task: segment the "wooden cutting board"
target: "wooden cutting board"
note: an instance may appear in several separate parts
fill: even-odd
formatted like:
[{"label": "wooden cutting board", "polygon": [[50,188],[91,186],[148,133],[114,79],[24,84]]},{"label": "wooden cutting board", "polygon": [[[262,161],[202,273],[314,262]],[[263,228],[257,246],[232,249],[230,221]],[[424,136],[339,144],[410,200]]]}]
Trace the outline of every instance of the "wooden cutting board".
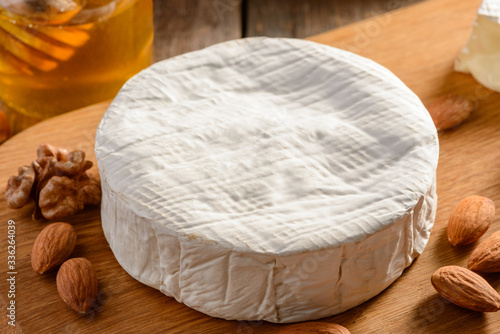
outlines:
[{"label": "wooden cutting board", "polygon": [[[428,105],[434,98],[446,93],[458,93],[466,96],[476,103],[478,109],[466,123],[454,130],[440,134],[441,152],[437,176],[439,201],[436,221],[427,249],[403,274],[401,278],[378,296],[359,306],[344,313],[321,321],[341,323],[355,333],[500,333],[500,313],[481,314],[456,307],[438,296],[430,284],[430,276],[438,268],[445,265],[465,266],[469,255],[477,244],[459,248],[450,246],[446,236],[447,218],[458,201],[467,195],[478,194],[492,198],[500,207],[500,94],[487,91],[468,75],[455,73],[452,68],[453,61],[468,38],[479,1],[434,0],[368,20],[311,38],[312,40],[350,50],[373,59],[392,70]],[[2,191],[0,198],[0,285],[1,289],[0,308],[2,332],[25,333],[276,333],[285,326],[263,322],[229,321],[210,317],[193,310],[134,280],[119,266],[107,244],[100,226],[99,207],[94,207],[65,220],[75,225],[79,238],[74,255],[88,258],[94,265],[99,278],[99,294],[97,303],[89,314],[79,315],[69,309],[57,295],[54,272],[40,276],[31,269],[30,254],[33,242],[39,232],[46,224],[31,221],[32,204],[18,211],[7,209]],[[18,166],[29,163],[34,159],[37,146],[46,142],[65,147],[85,150],[93,161],[94,132],[107,104],[101,104],[45,121],[19,134],[0,146],[0,185],[5,185],[9,176],[15,174]],[[8,295],[7,274],[7,222],[12,219],[16,225],[15,282],[16,328],[7,325],[6,308],[11,299]],[[500,290],[500,274],[484,276],[494,287]],[[500,229],[500,214],[497,214],[494,225],[481,240]]]}]

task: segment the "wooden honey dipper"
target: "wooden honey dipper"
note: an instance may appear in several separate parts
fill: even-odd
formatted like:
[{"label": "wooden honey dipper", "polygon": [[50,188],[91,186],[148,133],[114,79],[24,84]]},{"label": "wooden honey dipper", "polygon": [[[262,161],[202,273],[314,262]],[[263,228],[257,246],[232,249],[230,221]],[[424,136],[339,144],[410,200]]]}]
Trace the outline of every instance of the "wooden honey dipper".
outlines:
[{"label": "wooden honey dipper", "polygon": [[[79,13],[85,5],[85,0],[0,0],[0,5],[11,14],[0,13],[3,17],[0,21],[0,73],[17,74],[33,74],[35,70],[47,72],[52,70],[58,66],[59,62],[69,60],[78,48],[85,44],[90,38],[88,31],[93,27],[93,23],[61,27],[61,25],[67,23]],[[22,17],[21,21],[15,17]]]}]

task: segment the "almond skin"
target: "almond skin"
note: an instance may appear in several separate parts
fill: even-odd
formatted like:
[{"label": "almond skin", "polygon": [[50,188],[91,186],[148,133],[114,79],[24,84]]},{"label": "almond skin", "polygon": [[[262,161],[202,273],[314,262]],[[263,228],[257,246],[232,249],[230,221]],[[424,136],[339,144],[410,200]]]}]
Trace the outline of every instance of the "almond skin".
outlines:
[{"label": "almond skin", "polygon": [[458,306],[471,310],[479,312],[497,312],[500,308],[500,296],[494,288],[489,285],[487,281],[477,274],[465,268],[457,266],[446,266],[437,270],[431,277],[431,283],[439,294],[446,299]]},{"label": "almond skin", "polygon": [[479,239],[488,229],[491,225],[494,219],[495,213],[495,206],[492,200],[485,197],[475,195],[467,197],[460,201],[453,211],[449,219],[447,231],[449,242],[455,246],[464,245],[472,243]]},{"label": "almond skin", "polygon": [[39,234],[34,242],[31,254],[31,261],[32,267],[37,273],[42,274],[60,265],[69,258],[75,247],[77,239],[77,235],[75,230],[71,224],[59,222],[47,225]]},{"label": "almond skin", "polygon": [[468,268],[472,270],[482,272],[489,273],[496,272],[500,272],[500,231],[493,234],[480,244],[472,253],[469,259],[468,264]]},{"label": "almond skin", "polygon": [[57,286],[57,290],[62,299],[74,310],[80,313],[84,313],[90,310],[97,297],[98,289],[98,283],[96,274],[91,263],[86,258],[73,258],[63,263],[58,272],[56,280]]},{"label": "almond skin", "polygon": [[316,322],[308,322],[304,323],[301,323],[289,326],[281,330],[278,334],[350,334],[349,330],[341,325],[328,323]]},{"label": "almond skin", "polygon": [[469,117],[474,108],[473,103],[462,96],[449,94],[438,98],[427,108],[433,120],[437,130],[445,130],[456,127]]}]

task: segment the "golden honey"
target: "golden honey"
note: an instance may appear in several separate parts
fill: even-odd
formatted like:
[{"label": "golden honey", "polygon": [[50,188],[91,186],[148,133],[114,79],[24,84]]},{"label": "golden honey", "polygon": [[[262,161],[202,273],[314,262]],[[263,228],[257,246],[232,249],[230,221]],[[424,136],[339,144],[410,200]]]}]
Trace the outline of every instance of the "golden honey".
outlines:
[{"label": "golden honey", "polygon": [[[0,100],[12,110],[31,119],[40,120],[102,101],[113,98],[127,79],[151,64],[153,33],[152,0],[83,0],[79,1],[65,0],[49,0],[69,7],[64,11],[58,12],[53,8],[25,8],[0,8]],[[2,0],[21,2],[26,0]]]}]

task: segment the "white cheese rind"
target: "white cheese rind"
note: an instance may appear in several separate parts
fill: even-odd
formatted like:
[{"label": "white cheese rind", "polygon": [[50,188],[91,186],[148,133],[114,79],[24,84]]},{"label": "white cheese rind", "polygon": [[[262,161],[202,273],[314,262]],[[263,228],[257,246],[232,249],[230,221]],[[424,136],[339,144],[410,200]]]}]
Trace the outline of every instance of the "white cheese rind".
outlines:
[{"label": "white cheese rind", "polygon": [[483,17],[487,18],[492,21],[500,24],[500,1],[498,0],[483,0],[482,4],[478,10],[478,15],[485,16]]},{"label": "white cheese rind", "polygon": [[477,16],[472,28],[472,32],[467,43],[458,57],[455,62],[455,70],[466,73],[472,74],[475,79],[487,88],[500,92],[500,0],[484,0],[478,11]]},{"label": "white cheese rind", "polygon": [[425,247],[435,216],[435,174],[438,156],[437,135],[431,119],[419,99],[391,73],[375,63],[347,52],[305,41],[285,39],[255,38],[224,43],[154,65],[128,82],[105,114],[96,134],[96,151],[103,188],[102,223],[106,237],[119,263],[131,276],[204,313],[228,319],[288,322],[316,319],[338,313],[362,303],[389,286]]}]

